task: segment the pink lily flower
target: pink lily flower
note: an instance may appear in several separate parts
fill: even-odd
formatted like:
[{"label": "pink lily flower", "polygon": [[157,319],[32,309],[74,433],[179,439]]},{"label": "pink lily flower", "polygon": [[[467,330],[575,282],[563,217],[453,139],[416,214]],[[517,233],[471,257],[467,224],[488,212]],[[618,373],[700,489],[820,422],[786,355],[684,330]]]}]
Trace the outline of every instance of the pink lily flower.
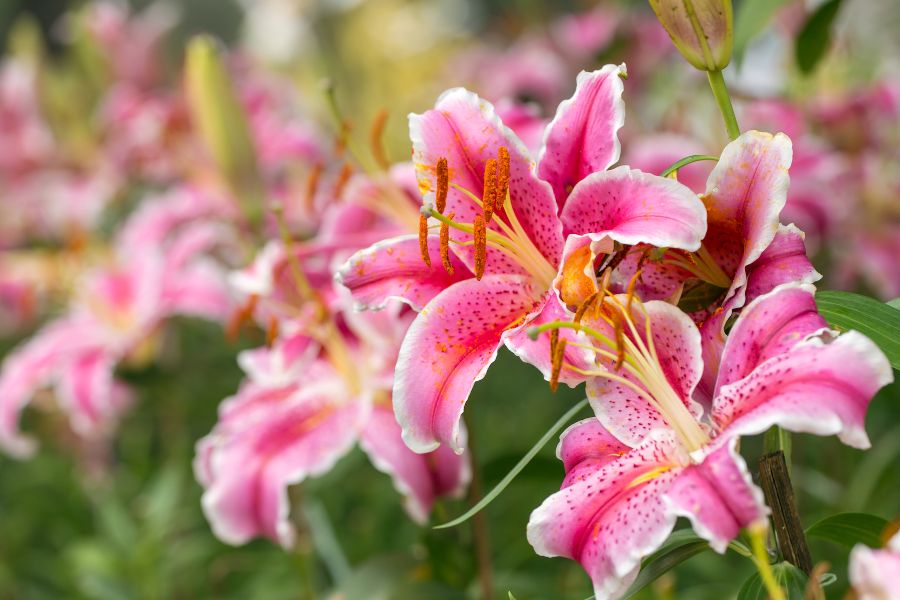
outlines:
[{"label": "pink lily flower", "polygon": [[[389,298],[404,299],[415,307],[426,298],[410,298],[424,290],[431,296],[410,328],[399,353],[393,403],[407,443],[416,452],[429,452],[445,442],[458,453],[462,448],[459,419],[474,382],[482,378],[502,344],[551,378],[551,358],[547,344],[530,340],[524,331],[531,325],[556,320],[567,312],[562,302],[582,302],[583,253],[569,252],[570,246],[596,245],[597,251],[611,252],[614,243],[651,245],[696,250],[705,231],[705,211],[696,196],[677,182],[623,167],[607,170],[619,157],[618,130],[625,114],[621,100],[623,67],[610,65],[596,72],[580,74],[574,96],[563,103],[545,133],[545,141],[536,167],[523,143],[500,121],[492,105],[460,87],[443,93],[433,110],[409,117],[414,158],[427,212],[441,223],[441,236],[428,235],[424,215],[419,242],[424,261],[414,261],[415,237],[399,236],[354,255],[338,273],[338,279],[368,306],[376,308]],[[581,380],[581,375],[566,369],[558,379],[571,385]],[[569,358],[579,364],[579,350],[573,348]],[[435,244],[440,247],[440,261],[432,254]]]},{"label": "pink lily flower", "polygon": [[[265,536],[287,548],[293,545],[295,531],[289,520],[288,486],[326,472],[358,442],[376,468],[390,476],[397,490],[405,497],[405,508],[416,522],[425,523],[437,497],[460,495],[471,477],[468,459],[443,448],[426,455],[416,454],[404,445],[392,410],[390,395],[393,361],[409,319],[395,306],[380,313],[358,314],[343,322],[339,338],[330,338],[327,348],[303,332],[279,339],[272,347],[243,352],[238,359],[248,377],[236,395],[221,404],[219,420],[213,431],[198,443],[194,470],[205,491],[202,505],[216,535],[230,544],[242,544],[257,536]],[[335,342],[349,353],[338,361]]]},{"label": "pink lily flower", "polygon": [[900,600],[900,582],[895,575],[900,572],[900,534],[895,534],[882,549],[873,549],[863,545],[856,545],[850,553],[849,575],[852,586],[858,600]]},{"label": "pink lily flower", "polygon": [[[38,391],[47,387],[54,387],[58,399],[69,416],[72,428],[80,435],[98,435],[109,428],[117,415],[127,406],[127,389],[113,378],[115,366],[122,361],[144,362],[154,354],[158,331],[167,317],[176,313],[222,320],[230,311],[230,300],[221,267],[207,255],[214,249],[228,243],[234,233],[224,231],[207,222],[186,223],[160,218],[161,213],[181,208],[185,196],[201,204],[199,196],[184,192],[145,205],[124,227],[113,264],[99,269],[85,277],[68,312],[45,326],[30,340],[6,357],[0,376],[0,446],[16,456],[28,456],[34,449],[34,441],[19,432],[19,415]],[[167,220],[166,239],[157,224]]]},{"label": "pink lily flower", "polygon": [[752,131],[743,134],[724,149],[706,184],[706,192],[700,196],[707,208],[708,229],[699,250],[691,253],[670,250],[656,255],[645,247],[632,247],[612,283],[621,286],[640,270],[636,288],[641,299],[664,299],[680,304],[698,324],[703,338],[705,373],[698,390],[699,400],[709,403],[724,342],[724,326],[732,314],[754,298],[788,282],[812,283],[820,278],[805,254],[804,233],[792,225],[781,225],[778,219],[787,199],[792,150],[790,141],[786,136]]},{"label": "pink lily flower", "polygon": [[596,366],[588,371],[587,393],[597,416],[573,425],[562,436],[558,452],[567,472],[562,487],[531,514],[527,537],[539,555],[568,557],[579,561],[592,579],[597,598],[616,598],[622,596],[638,573],[641,560],[666,540],[679,516],[689,519],[695,531],[720,554],[743,528],[764,528],[767,511],[761,492],[753,483],[736,445],[741,436],[759,434],[776,424],[791,431],[838,436],[842,442],[859,449],[870,446],[863,424],[869,402],[877,390],[894,379],[887,359],[869,339],[854,331],[837,336],[817,313],[811,284],[785,284],[751,302],[742,310],[726,341],[711,406],[707,414],[693,398],[703,371],[701,333],[689,316],[668,303],[621,295],[601,298],[585,311],[584,335],[597,350]]}]

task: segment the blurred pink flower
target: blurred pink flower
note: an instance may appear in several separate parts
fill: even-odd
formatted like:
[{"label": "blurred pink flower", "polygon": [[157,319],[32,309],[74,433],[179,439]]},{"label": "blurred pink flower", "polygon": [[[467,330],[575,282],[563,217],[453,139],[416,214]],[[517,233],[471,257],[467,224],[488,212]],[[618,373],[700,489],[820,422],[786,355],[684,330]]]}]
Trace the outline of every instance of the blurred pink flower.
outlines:
[{"label": "blurred pink flower", "polygon": [[855,596],[859,600],[900,600],[900,580],[896,577],[900,570],[900,534],[895,534],[882,549],[873,549],[860,544],[856,545],[850,554],[849,575]]}]

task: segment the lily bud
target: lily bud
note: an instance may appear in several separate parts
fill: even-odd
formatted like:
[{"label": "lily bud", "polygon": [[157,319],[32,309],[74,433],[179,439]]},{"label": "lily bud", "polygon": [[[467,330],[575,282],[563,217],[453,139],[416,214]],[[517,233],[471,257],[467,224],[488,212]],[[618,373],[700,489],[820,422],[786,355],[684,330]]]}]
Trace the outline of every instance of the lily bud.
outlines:
[{"label": "lily bud", "polygon": [[649,0],[652,8],[682,56],[696,68],[707,71],[718,71],[724,69],[730,61],[733,43],[733,12],[731,0]]},{"label": "lily bud", "polygon": [[187,95],[192,119],[216,167],[238,199],[251,223],[258,223],[262,217],[263,188],[259,174],[256,152],[250,133],[246,116],[238,100],[214,41],[206,36],[198,36],[191,41],[187,49],[185,71]]}]

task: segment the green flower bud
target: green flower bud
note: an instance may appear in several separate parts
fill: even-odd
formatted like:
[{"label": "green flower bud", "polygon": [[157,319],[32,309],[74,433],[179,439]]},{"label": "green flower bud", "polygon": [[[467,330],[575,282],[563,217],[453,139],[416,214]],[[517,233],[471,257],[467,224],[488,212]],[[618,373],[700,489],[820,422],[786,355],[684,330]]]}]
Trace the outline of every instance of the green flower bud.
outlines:
[{"label": "green flower bud", "polygon": [[731,58],[733,42],[733,12],[731,0],[649,0],[652,8],[682,56],[696,68],[707,71],[719,71],[727,66]]},{"label": "green flower bud", "polygon": [[215,41],[206,36],[198,36],[191,41],[187,49],[185,72],[187,94],[192,120],[219,172],[239,201],[250,223],[257,223],[262,217],[263,188],[259,173],[256,152],[245,113],[238,100],[227,72],[221,60]]}]

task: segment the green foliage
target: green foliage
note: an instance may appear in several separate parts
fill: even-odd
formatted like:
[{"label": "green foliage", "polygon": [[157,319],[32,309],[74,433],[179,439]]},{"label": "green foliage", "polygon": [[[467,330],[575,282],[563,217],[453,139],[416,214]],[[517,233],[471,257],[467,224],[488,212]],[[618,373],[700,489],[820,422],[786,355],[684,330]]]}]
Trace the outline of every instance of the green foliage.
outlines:
[{"label": "green foliage", "polygon": [[[773,573],[777,582],[785,591],[787,600],[803,600],[808,578],[805,574],[789,562],[782,562],[772,566]],[[738,593],[737,600],[767,600],[770,596],[759,574],[757,573],[746,580]]]},{"label": "green foliage", "polygon": [[734,48],[735,56],[740,60],[749,42],[764,29],[772,20],[777,10],[788,4],[790,0],[744,0],[738,6],[735,19]]},{"label": "green foliage", "polygon": [[663,546],[643,561],[639,575],[626,594],[624,598],[631,598],[662,575],[670,571],[679,564],[698,554],[710,549],[708,542],[698,537],[691,529],[674,531]]},{"label": "green foliage", "polygon": [[816,294],[816,302],[820,312],[832,327],[840,331],[857,330],[872,339],[886,355],[895,369],[900,369],[900,310],[877,300],[860,294],[836,291],[823,291]]},{"label": "green foliage", "polygon": [[588,404],[586,398],[573,407],[558,420],[535,444],[496,486],[468,511],[459,517],[449,522],[435,526],[435,529],[442,529],[456,526],[463,523],[482,510],[503,492],[506,488],[548,442],[558,434],[569,422],[579,412]]},{"label": "green foliage", "polygon": [[872,547],[881,547],[881,534],[889,523],[884,519],[874,515],[863,513],[843,513],[824,518],[808,528],[805,533],[808,537],[828,540],[851,548],[855,545],[860,543]]},{"label": "green foliage", "polygon": [[801,72],[807,74],[812,72],[828,50],[831,41],[832,27],[841,5],[841,0],[828,0],[817,9],[808,19],[801,30],[796,40],[795,53],[797,64]]}]

